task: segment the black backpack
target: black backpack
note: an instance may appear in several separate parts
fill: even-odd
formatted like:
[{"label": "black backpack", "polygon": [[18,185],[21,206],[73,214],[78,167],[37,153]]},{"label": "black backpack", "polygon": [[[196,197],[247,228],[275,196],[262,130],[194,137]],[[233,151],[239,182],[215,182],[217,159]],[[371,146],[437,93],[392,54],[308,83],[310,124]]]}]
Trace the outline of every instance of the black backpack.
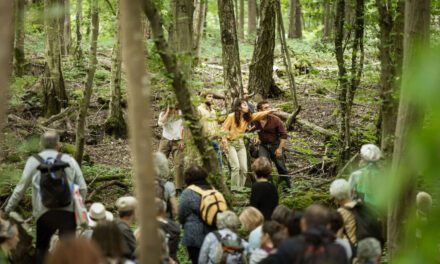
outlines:
[{"label": "black backpack", "polygon": [[[356,223],[356,237],[357,243],[363,239],[370,237],[376,238],[381,244],[383,247],[384,239],[383,235],[382,224],[379,214],[370,206],[361,202],[357,202],[353,208],[347,207],[343,207],[354,215]],[[347,236],[351,246],[354,249],[353,254],[354,256],[358,245],[351,242],[348,236]]]},{"label": "black backpack", "polygon": [[40,162],[40,165],[36,168],[41,172],[40,181],[40,192],[42,203],[46,208],[51,209],[61,208],[70,205],[72,200],[72,196],[67,176],[65,172],[65,168],[69,167],[69,164],[61,160],[62,153],[59,153],[53,162],[50,158],[45,161],[41,156],[37,154],[32,156]]}]

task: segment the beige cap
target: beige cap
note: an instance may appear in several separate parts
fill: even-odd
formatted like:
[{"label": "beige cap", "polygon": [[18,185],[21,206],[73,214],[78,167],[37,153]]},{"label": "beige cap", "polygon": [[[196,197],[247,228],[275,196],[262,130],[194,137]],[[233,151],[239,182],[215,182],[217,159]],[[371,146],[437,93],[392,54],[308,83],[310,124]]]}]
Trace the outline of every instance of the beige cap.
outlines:
[{"label": "beige cap", "polygon": [[88,223],[90,227],[94,227],[96,226],[98,221],[102,220],[113,221],[113,214],[110,212],[106,210],[105,206],[101,203],[97,202],[98,203],[93,203],[90,208],[88,214]]},{"label": "beige cap", "polygon": [[120,197],[116,202],[116,205],[117,209],[119,212],[130,211],[135,210],[137,206],[137,200],[135,197],[131,196]]}]

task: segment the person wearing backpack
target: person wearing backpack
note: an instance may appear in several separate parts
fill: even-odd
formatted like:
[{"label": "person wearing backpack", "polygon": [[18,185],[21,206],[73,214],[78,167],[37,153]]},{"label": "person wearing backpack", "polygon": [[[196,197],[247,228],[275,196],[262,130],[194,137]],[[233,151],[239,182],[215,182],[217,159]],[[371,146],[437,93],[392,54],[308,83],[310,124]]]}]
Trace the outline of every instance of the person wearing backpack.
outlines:
[{"label": "person wearing backpack", "polygon": [[234,212],[227,210],[228,211],[221,212],[217,214],[216,219],[218,230],[210,233],[204,239],[200,252],[198,263],[201,264],[241,264],[247,263],[247,257],[249,252],[248,248],[248,244],[245,240],[240,238],[236,233],[241,224],[237,216]]},{"label": "person wearing backpack", "polygon": [[334,198],[337,205],[339,205],[338,211],[341,215],[343,219],[343,226],[337,235],[340,238],[348,240],[352,249],[353,254],[355,257],[358,243],[361,240],[368,237],[374,237],[383,243],[384,241],[382,234],[382,225],[378,214],[369,206],[359,201],[353,201],[350,197],[350,185],[345,179],[337,179],[330,184],[330,195]]},{"label": "person wearing backpack", "polygon": [[178,261],[177,260],[178,247],[180,242],[180,228],[179,224],[167,218],[166,214],[166,210],[165,201],[162,200],[156,197],[155,202],[157,212],[156,219],[160,228],[165,234],[167,238],[167,245],[169,253],[170,259],[171,257],[174,261]]},{"label": "person wearing backpack", "polygon": [[49,247],[51,237],[58,230],[61,239],[66,236],[75,234],[76,226],[74,207],[71,190],[74,184],[78,185],[82,198],[85,200],[87,192],[87,186],[80,168],[78,164],[72,156],[58,152],[61,146],[58,134],[54,131],[49,131],[44,133],[41,139],[41,143],[43,151],[28,158],[20,181],[15,188],[11,196],[5,209],[7,215],[15,209],[25,193],[28,187],[32,184],[32,199],[33,215],[36,221],[36,251],[37,263],[42,263]]},{"label": "person wearing backpack", "polygon": [[177,219],[177,208],[176,189],[174,184],[169,178],[170,173],[169,166],[169,162],[165,155],[161,152],[154,152],[153,157],[154,167],[156,175],[155,183],[156,197],[160,199],[165,201],[167,216],[173,219]]},{"label": "person wearing backpack", "polygon": [[207,181],[208,172],[203,168],[196,165],[192,165],[185,171],[184,176],[185,182],[188,187],[181,193],[178,211],[178,219],[182,226],[184,231],[182,243],[187,249],[189,257],[193,264],[197,264],[199,257],[200,249],[206,234],[216,229],[215,218],[218,212],[223,211],[227,209],[226,203],[222,195],[211,186]]}]

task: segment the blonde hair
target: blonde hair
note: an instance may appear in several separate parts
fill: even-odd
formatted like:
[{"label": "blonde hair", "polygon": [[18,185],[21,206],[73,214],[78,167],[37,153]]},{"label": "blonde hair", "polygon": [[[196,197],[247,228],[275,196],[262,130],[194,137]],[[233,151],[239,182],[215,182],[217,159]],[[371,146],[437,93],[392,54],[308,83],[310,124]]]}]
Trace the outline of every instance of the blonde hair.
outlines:
[{"label": "blonde hair", "polygon": [[239,219],[245,230],[250,231],[254,230],[257,227],[263,224],[264,220],[264,217],[260,211],[254,207],[246,207],[241,214],[240,213]]}]

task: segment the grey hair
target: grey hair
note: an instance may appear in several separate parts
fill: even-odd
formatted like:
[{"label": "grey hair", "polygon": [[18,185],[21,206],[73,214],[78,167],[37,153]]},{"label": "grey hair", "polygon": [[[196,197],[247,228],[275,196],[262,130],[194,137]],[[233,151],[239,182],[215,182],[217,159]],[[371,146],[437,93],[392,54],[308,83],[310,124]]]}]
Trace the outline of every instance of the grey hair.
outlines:
[{"label": "grey hair", "polygon": [[165,155],[161,152],[156,152],[154,153],[153,154],[153,160],[154,168],[156,175],[156,177],[160,178],[164,178],[164,179],[168,178],[169,174],[169,167],[168,160]]},{"label": "grey hair", "polygon": [[350,186],[348,182],[344,179],[337,179],[333,181],[330,186],[330,195],[338,200],[349,199],[350,197]]},{"label": "grey hair", "polygon": [[377,262],[378,258],[381,256],[382,252],[381,246],[379,241],[377,239],[370,237],[371,238],[366,238],[360,241],[359,241],[357,249],[357,256],[361,263],[365,261],[370,261]]},{"label": "grey hair", "polygon": [[239,220],[239,219],[235,213],[229,210],[227,210],[223,212],[219,212],[216,217],[216,224],[218,229],[222,229],[227,228],[233,231],[237,230],[240,226],[241,224]]},{"label": "grey hair", "polygon": [[59,145],[60,139],[59,134],[55,131],[51,130],[46,132],[41,136],[41,145],[43,149],[57,149],[57,148]]}]

